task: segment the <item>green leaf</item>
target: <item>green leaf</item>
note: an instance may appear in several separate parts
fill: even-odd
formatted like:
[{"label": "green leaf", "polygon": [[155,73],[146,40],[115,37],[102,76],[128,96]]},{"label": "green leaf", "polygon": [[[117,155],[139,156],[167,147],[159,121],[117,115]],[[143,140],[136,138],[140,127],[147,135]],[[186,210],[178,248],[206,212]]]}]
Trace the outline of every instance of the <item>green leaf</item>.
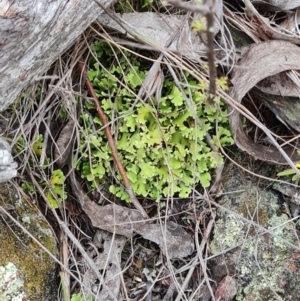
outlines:
[{"label": "green leaf", "polygon": [[287,176],[295,174],[295,171],[292,169],[287,169],[283,171],[278,173],[277,174],[278,177]]},{"label": "green leaf", "polygon": [[299,179],[299,177],[296,173],[292,178],[292,181],[295,181]]},{"label": "green leaf", "polygon": [[135,173],[131,171],[127,171],[126,173],[128,178],[131,183],[131,184],[136,183],[138,182],[139,178],[136,173]]},{"label": "green leaf", "polygon": [[95,178],[93,173],[88,173],[87,175],[86,173],[86,178],[89,182],[93,182]]},{"label": "green leaf", "polygon": [[131,164],[127,166],[126,165],[126,170],[130,171],[137,175],[138,174],[140,170],[136,164]]},{"label": "green leaf", "polygon": [[174,125],[175,123],[178,127],[180,129],[187,126],[183,123],[187,123],[186,124],[188,123],[188,118],[193,116],[189,110],[184,110],[183,112],[179,113],[178,117],[175,118],[173,122]]},{"label": "green leaf", "polygon": [[128,150],[129,135],[130,134],[126,132],[121,134],[120,133],[121,137],[119,141],[118,139],[117,146],[120,151],[121,150],[126,150],[126,149]]},{"label": "green leaf", "polygon": [[174,85],[170,94],[169,97],[172,101],[172,103],[176,106],[181,106],[183,103],[183,97],[181,92],[178,88],[178,87]]},{"label": "green leaf", "polygon": [[77,293],[79,294],[73,294],[71,300],[72,301],[94,301],[94,297],[92,296],[88,297],[90,298],[85,298],[82,293]]},{"label": "green leaf", "polygon": [[144,182],[147,182],[143,179],[142,181],[140,180],[133,184],[133,189],[136,195],[138,195],[146,197],[149,195],[149,189],[150,185]]},{"label": "green leaf", "polygon": [[59,208],[58,202],[57,201],[50,191],[49,190],[46,194],[46,197],[49,204],[53,209],[55,209]]},{"label": "green leaf", "polygon": [[64,189],[65,176],[61,170],[54,170],[51,177],[50,182],[51,189],[47,189],[46,194],[47,199],[50,206],[55,209],[59,207],[60,203],[67,198],[67,194]]},{"label": "green leaf", "polygon": [[65,177],[62,171],[63,170],[54,170],[52,174],[51,180],[50,182],[51,186],[59,185],[63,185],[65,180]]},{"label": "green leaf", "polygon": [[146,157],[146,153],[144,148],[139,148],[137,151],[136,155],[138,160],[140,161],[142,160]]},{"label": "green leaf", "polygon": [[167,182],[169,178],[169,172],[167,168],[167,166],[163,166],[157,169],[157,173],[159,176],[159,178],[165,182]]},{"label": "green leaf", "polygon": [[93,165],[92,171],[93,175],[97,177],[98,178],[102,178],[105,174],[105,169],[103,165],[104,164],[98,163],[97,165]]},{"label": "green leaf", "polygon": [[24,181],[21,185],[21,186],[23,189],[31,194],[35,194],[36,192],[35,188],[33,184],[27,181]]},{"label": "green leaf", "polygon": [[209,172],[204,172],[206,173],[201,173],[200,176],[200,181],[203,187],[205,188],[209,187],[211,179],[211,176]]},{"label": "green leaf", "polygon": [[151,162],[139,162],[138,165],[141,170],[140,175],[140,176],[145,178],[149,178],[153,177],[156,173],[156,169],[152,164]]},{"label": "green leaf", "polygon": [[181,183],[180,185],[180,189],[179,196],[181,198],[185,198],[189,197],[190,193],[191,193],[191,189],[190,187],[185,185],[186,184]]},{"label": "green leaf", "polygon": [[98,70],[94,71],[96,70],[90,70],[87,72],[88,78],[90,81],[93,81],[96,76],[98,76],[99,72]]},{"label": "green leaf", "polygon": [[143,140],[149,147],[153,146],[157,144],[161,144],[162,140],[162,134],[159,128],[157,127],[151,131],[146,135],[145,135]]},{"label": "green leaf", "polygon": [[143,124],[152,119],[153,120],[152,112],[153,114],[155,111],[155,109],[149,105],[147,104],[144,105],[144,106],[138,109],[138,113],[137,114],[136,119],[138,122]]},{"label": "green leaf", "polygon": [[101,142],[101,140],[99,141],[98,137],[94,136],[91,136],[90,138],[91,142],[94,147],[99,147]]},{"label": "green leaf", "polygon": [[134,132],[136,127],[136,116],[132,115],[130,116],[128,116],[124,118],[124,123],[126,124],[127,128],[124,126],[124,130],[126,131],[129,130],[129,132]]},{"label": "green leaf", "polygon": [[161,113],[168,114],[172,112],[171,102],[169,98],[167,97],[162,97],[160,100],[159,106],[159,110]]},{"label": "green leaf", "polygon": [[131,69],[129,73],[126,75],[126,79],[130,84],[132,88],[136,88],[142,84],[143,80],[145,77],[143,73],[142,72],[138,72],[136,68],[135,69]]},{"label": "green leaf", "polygon": [[[107,113],[108,111],[109,113],[112,108],[112,104],[110,100],[108,99],[103,99],[101,102],[101,106],[103,110]],[[100,126],[102,124],[101,122]]]},{"label": "green leaf", "polygon": [[112,185],[109,187],[109,191],[113,194],[120,198],[122,200],[127,201],[125,202],[130,203],[130,199],[128,195],[124,190],[122,187],[118,187],[114,185]]},{"label": "green leaf", "polygon": [[32,147],[33,150],[35,154],[39,157],[40,157],[42,152],[43,146],[43,135],[41,134],[39,134],[37,138]]},{"label": "green leaf", "polygon": [[58,200],[61,202],[61,201],[66,199],[67,197],[67,195],[63,188],[64,187],[56,186],[54,187],[54,191],[57,195],[58,196]]},{"label": "green leaf", "polygon": [[174,159],[176,158],[171,158],[170,163],[171,169],[174,170],[178,169],[182,169],[182,168],[184,164],[182,161],[178,160]]},{"label": "green leaf", "polygon": [[[99,150],[96,150],[92,152],[92,155],[96,158],[101,159],[101,161],[105,162],[111,160],[110,154],[110,150],[107,150],[107,147],[103,147]],[[99,161],[98,159],[97,161]]]}]

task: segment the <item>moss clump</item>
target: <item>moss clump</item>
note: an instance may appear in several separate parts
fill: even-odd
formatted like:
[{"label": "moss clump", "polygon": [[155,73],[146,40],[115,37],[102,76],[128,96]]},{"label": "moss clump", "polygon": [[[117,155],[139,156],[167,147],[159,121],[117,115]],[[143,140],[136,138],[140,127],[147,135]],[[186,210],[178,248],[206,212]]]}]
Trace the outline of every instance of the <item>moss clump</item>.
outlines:
[{"label": "moss clump", "polygon": [[[24,280],[24,285],[22,288],[28,300],[34,301],[43,300],[56,300],[57,296],[57,274],[56,265],[52,258],[34,241],[17,226],[8,216],[2,215],[0,218],[0,239],[1,243],[0,250],[0,267],[6,267],[12,264],[17,268],[21,278]],[[4,208],[17,220],[46,248],[57,258],[58,252],[54,235],[49,225],[44,218],[38,211],[28,200],[19,198],[14,188],[7,184],[1,184],[0,187],[1,192],[0,205]]]}]

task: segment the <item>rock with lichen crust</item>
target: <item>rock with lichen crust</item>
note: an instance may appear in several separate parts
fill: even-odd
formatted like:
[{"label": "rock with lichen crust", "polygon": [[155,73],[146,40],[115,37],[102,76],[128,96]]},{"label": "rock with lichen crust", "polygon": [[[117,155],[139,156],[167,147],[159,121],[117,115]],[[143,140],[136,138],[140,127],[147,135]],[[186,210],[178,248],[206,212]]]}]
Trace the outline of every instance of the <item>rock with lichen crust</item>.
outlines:
[{"label": "rock with lichen crust", "polygon": [[[27,300],[34,301],[47,300],[57,300],[57,266],[52,258],[31,238],[14,222],[10,219],[11,218],[0,209],[0,300],[13,300],[18,301]],[[7,211],[11,215],[46,248],[56,257],[58,256],[56,240],[53,231],[42,214],[25,198],[19,196],[14,187],[6,183],[0,183],[0,207]]]},{"label": "rock with lichen crust", "polygon": [[279,194],[263,185],[258,185],[257,179],[230,163],[225,172],[223,184],[224,188],[224,195],[218,200],[224,209],[218,209],[217,219],[214,231],[214,238],[209,246],[213,255],[223,254],[214,258],[211,267],[213,279],[220,280],[228,274],[236,278],[237,282],[237,294],[235,300],[251,301],[256,300],[264,301],[291,300],[300,300],[300,288],[299,284],[300,274],[300,245],[297,230],[295,225],[284,211],[283,202],[280,198]]}]

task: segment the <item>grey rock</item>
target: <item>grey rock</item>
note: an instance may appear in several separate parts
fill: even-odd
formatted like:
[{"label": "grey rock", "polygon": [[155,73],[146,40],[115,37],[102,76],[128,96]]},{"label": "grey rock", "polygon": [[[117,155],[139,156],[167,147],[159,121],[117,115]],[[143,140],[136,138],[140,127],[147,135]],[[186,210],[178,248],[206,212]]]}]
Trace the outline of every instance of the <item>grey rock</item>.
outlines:
[{"label": "grey rock", "polygon": [[11,216],[18,222],[41,243],[44,247],[48,249],[54,257],[58,257],[58,251],[55,236],[50,226],[47,222],[45,218],[29,200],[19,196],[17,192],[13,186],[6,183],[1,183],[0,186],[0,281],[0,300],[23,300],[38,301],[43,300],[48,301],[57,300],[58,285],[57,272],[57,266],[54,260],[42,249],[40,245],[22,230],[10,217]]},{"label": "grey rock", "polygon": [[300,252],[298,232],[294,223],[284,211],[283,203],[278,193],[259,182],[257,178],[251,176],[230,163],[225,172],[224,181],[224,195],[218,200],[223,209],[218,209],[216,225],[215,224],[213,239],[210,245],[211,252],[216,256],[211,264],[213,278],[218,280],[227,275],[234,276],[237,280],[237,291],[236,300],[248,301],[253,300],[267,301],[288,300],[299,300],[300,288],[298,284],[300,277]]},{"label": "grey rock", "polygon": [[13,159],[11,153],[11,148],[9,144],[2,138],[0,136],[0,182],[5,182],[17,176],[17,169],[15,169],[19,166],[17,164]]}]

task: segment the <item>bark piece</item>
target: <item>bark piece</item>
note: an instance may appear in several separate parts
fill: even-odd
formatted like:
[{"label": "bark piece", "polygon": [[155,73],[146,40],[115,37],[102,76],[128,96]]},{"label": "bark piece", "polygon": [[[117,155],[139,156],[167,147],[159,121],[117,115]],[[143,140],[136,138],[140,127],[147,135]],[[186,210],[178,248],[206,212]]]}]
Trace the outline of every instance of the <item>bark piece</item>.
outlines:
[{"label": "bark piece", "polygon": [[[299,59],[300,51],[299,47],[291,43],[283,41],[269,41],[257,44],[254,44],[244,48],[239,64],[235,67],[231,81],[233,85],[230,91],[230,95],[236,102],[240,103],[247,92],[251,90],[255,85],[263,79],[281,72],[288,70],[300,69],[300,63]],[[287,164],[285,160],[276,147],[259,145],[249,138],[244,132],[239,112],[233,108],[229,106],[229,119],[235,141],[239,148],[260,160],[270,162],[277,164]],[[294,148],[288,147],[282,148],[294,162],[300,160],[299,155],[295,152]]]},{"label": "bark piece", "polygon": [[263,80],[256,85],[257,88],[264,92],[272,95],[276,95],[292,97],[299,97],[300,93],[300,90],[299,83],[295,82],[290,78],[288,74],[290,72],[283,72],[272,76],[271,76]]},{"label": "bark piece", "polygon": [[269,4],[269,5],[274,7],[274,10],[278,10],[279,9],[283,11],[285,10],[285,11],[294,9],[300,6],[300,1],[298,0],[288,0],[290,1],[282,0],[261,0],[257,1],[257,0],[254,1],[252,0],[256,5],[261,4]]},{"label": "bark piece", "polygon": [[[15,1],[9,0],[2,0],[0,6],[0,86],[0,111],[4,110],[7,106],[13,102],[22,89],[29,85],[35,79],[49,68],[50,64],[72,44],[76,39],[102,12],[98,5],[94,1],[82,0],[66,0],[60,1],[56,0],[52,1],[43,0],[37,1],[19,0]],[[101,0],[102,5],[106,7],[112,3],[112,0]]]},{"label": "bark piece", "polygon": [[288,41],[296,44],[300,44],[300,38],[298,34],[297,35],[295,31],[290,31],[281,26],[276,24],[276,23],[271,21],[267,18],[260,15],[259,13],[253,5],[250,0],[245,0],[245,4],[246,8],[245,11],[246,13],[256,24],[260,33],[262,39],[275,39],[279,40]]},{"label": "bark piece", "polygon": [[274,113],[279,120],[288,125],[298,132],[300,132],[300,118],[299,120],[300,112],[300,106],[299,97],[284,97],[276,95],[269,95],[255,88],[251,90],[251,95],[258,99]]}]

